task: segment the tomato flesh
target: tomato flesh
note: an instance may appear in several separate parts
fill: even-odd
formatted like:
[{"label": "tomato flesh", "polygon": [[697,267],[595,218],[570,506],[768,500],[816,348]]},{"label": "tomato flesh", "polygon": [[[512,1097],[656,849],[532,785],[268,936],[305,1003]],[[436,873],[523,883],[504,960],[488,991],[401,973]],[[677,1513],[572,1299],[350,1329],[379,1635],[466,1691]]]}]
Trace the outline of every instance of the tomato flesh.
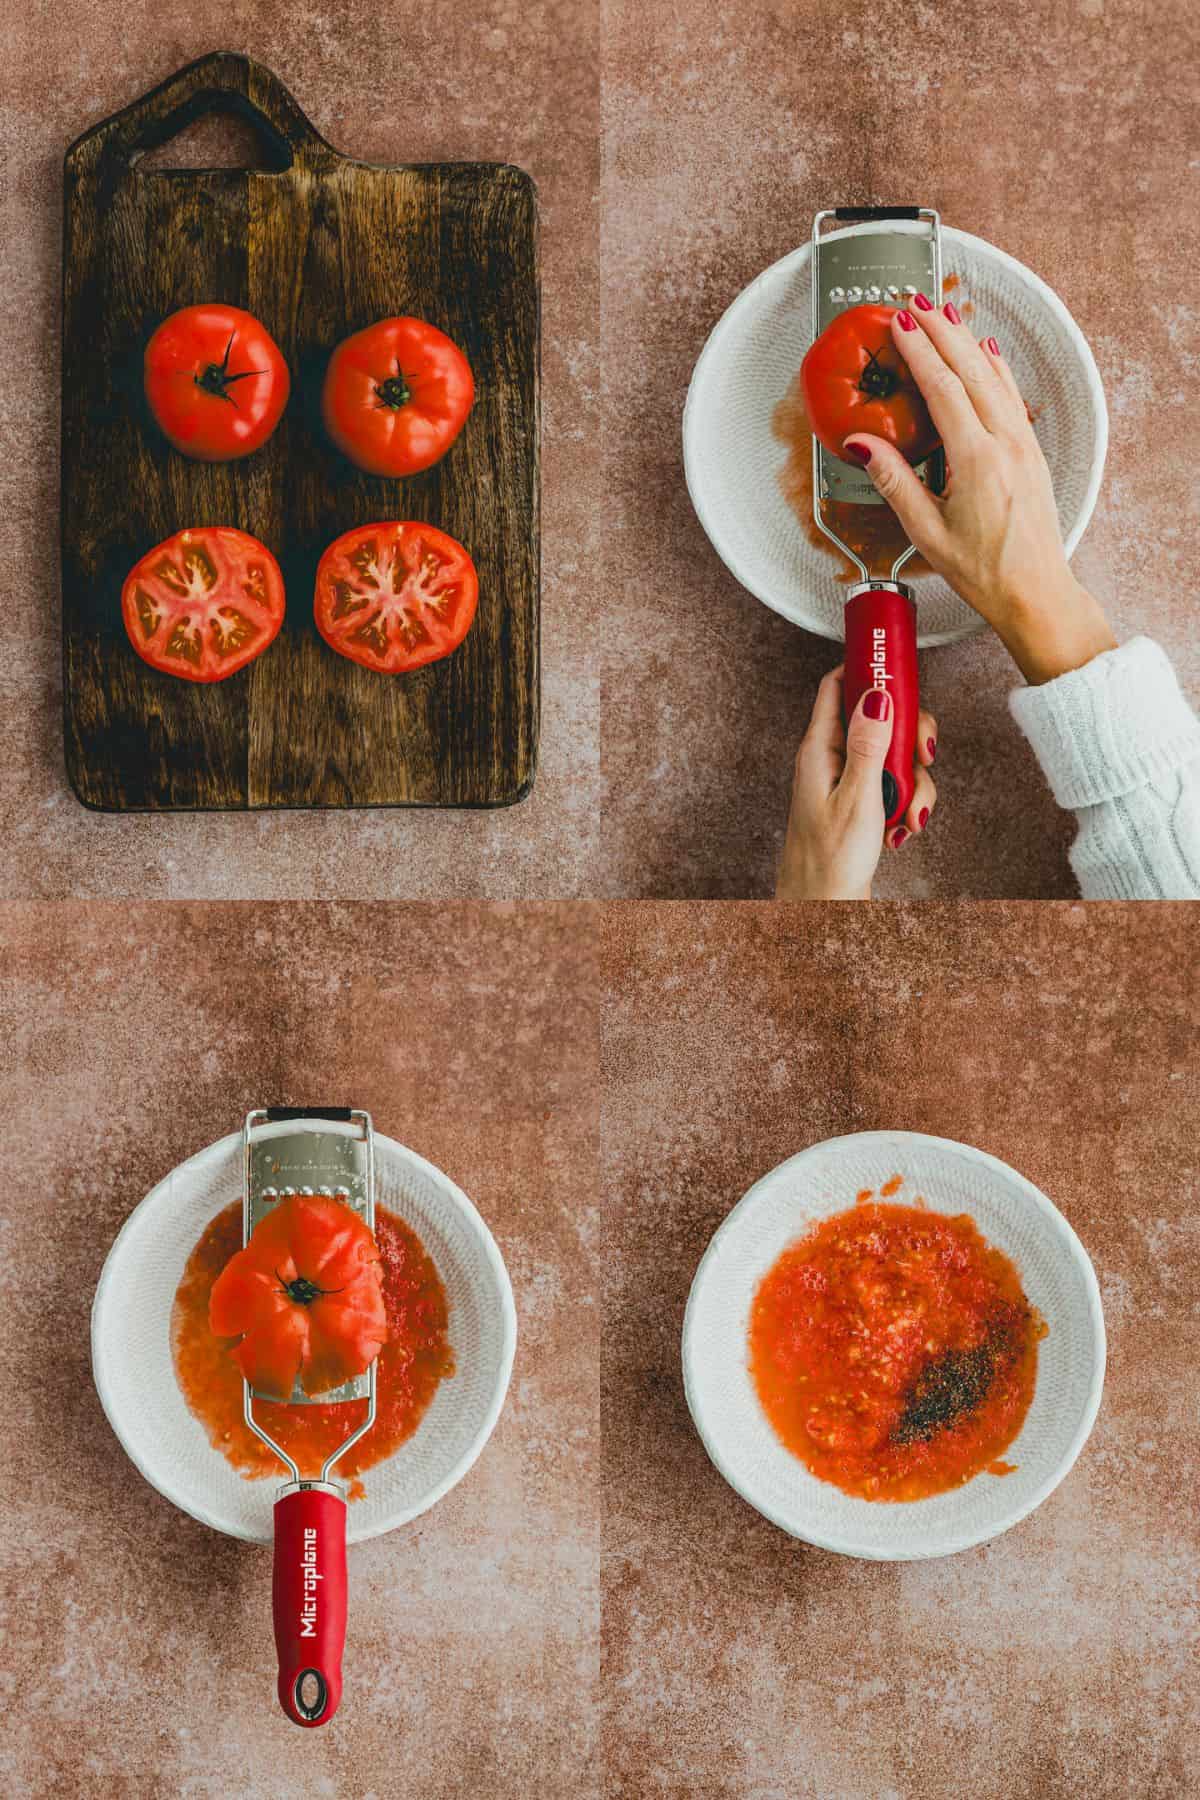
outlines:
[{"label": "tomato flesh", "polygon": [[806,414],[812,431],[829,454],[845,462],[844,441],[853,432],[867,433],[891,443],[912,464],[920,463],[939,447],[940,440],[921,393],[892,337],[893,307],[882,305],[861,305],[837,314],[812,344],[801,366],[801,383]]},{"label": "tomato flesh", "polygon": [[341,342],[330,359],[323,388],[323,414],[329,436],[342,453],[367,473],[400,478],[432,466],[444,455],[459,434],[474,402],[474,379],[465,356],[444,332],[412,316],[384,319]]},{"label": "tomato flesh", "polygon": [[449,655],[461,644],[475,616],[479,585],[474,564],[462,544],[433,527],[412,521],[380,523],[357,528],[336,539],[325,551],[318,566],[314,608],[316,628],[336,652],[378,673],[405,673]]},{"label": "tomato flesh", "polygon": [[759,1400],[778,1438],[816,1476],[868,1501],[912,1501],[949,1490],[992,1468],[1020,1431],[1036,1386],[1038,1343],[1046,1328],[1025,1297],[1018,1272],[1007,1256],[986,1242],[969,1216],[943,1216],[921,1203],[913,1207],[883,1203],[894,1186],[884,1184],[879,1202],[865,1190],[854,1208],[823,1220],[780,1255],[761,1281],[752,1303],[749,1332],[750,1369]]},{"label": "tomato flesh", "polygon": [[143,556],[126,577],[122,592],[122,611],[127,634],[136,653],[157,670],[196,682],[214,682],[227,678],[262,653],[278,634],[285,611],[284,586],[278,563],[266,547],[250,535],[230,527],[195,527],[176,533]]},{"label": "tomato flesh", "polygon": [[288,400],[291,382],[285,359],[267,330],[252,314],[236,307],[213,303],[188,306],[170,315],[155,331],[145,350],[144,383],[148,405],[161,431],[178,451],[196,460],[221,461],[237,459],[258,450],[276,428]]},{"label": "tomato flesh", "polygon": [[289,1400],[297,1379],[306,1395],[320,1395],[364,1372],[388,1339],[379,1254],[367,1223],[351,1207],[328,1195],[292,1194],[280,1199],[256,1226],[247,1245],[232,1256],[215,1283],[210,1300],[210,1325],[215,1335],[235,1340],[231,1353],[251,1387],[275,1398]]}]

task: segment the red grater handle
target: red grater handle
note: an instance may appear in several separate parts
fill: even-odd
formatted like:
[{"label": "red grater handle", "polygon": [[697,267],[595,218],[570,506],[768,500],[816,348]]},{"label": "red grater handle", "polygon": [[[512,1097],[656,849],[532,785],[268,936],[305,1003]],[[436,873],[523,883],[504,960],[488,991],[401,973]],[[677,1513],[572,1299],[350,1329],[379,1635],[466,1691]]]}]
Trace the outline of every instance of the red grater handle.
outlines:
[{"label": "red grater handle", "polygon": [[327,1487],[302,1487],[288,1491],[275,1503],[275,1540],[273,1590],[274,1629],[279,1665],[278,1694],[284,1712],[298,1725],[311,1727],[327,1723],[338,1709],[342,1690],[342,1662],[347,1615],[346,1500]]},{"label": "red grater handle", "polygon": [[872,687],[882,688],[890,695],[893,712],[893,734],[884,767],[883,790],[886,826],[894,824],[908,809],[914,790],[914,761],[919,708],[915,604],[900,584],[868,583],[853,589],[845,607],[845,646],[844,705],[848,721],[863,694]]}]

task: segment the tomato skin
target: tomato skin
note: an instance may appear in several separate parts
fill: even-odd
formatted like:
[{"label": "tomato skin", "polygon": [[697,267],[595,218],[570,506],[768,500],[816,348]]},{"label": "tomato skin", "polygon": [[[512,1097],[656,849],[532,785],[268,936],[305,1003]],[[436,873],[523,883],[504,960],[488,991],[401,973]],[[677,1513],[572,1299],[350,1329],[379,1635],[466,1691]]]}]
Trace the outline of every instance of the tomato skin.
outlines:
[{"label": "tomato skin", "polygon": [[200,461],[236,460],[259,449],[276,429],[290,393],[290,376],[284,356],[264,326],[249,312],[225,304],[207,303],[182,308],[162,322],[149,340],[144,357],[144,383],[147,402],[159,428],[178,452]]},{"label": "tomato skin", "polygon": [[912,465],[922,462],[940,446],[940,439],[919,389],[894,343],[891,326],[896,311],[887,305],[861,305],[837,314],[810,347],[801,366],[801,382],[809,427],[826,450],[839,460],[848,461],[843,452],[845,437],[856,432],[868,433],[892,444]]},{"label": "tomato skin", "polygon": [[232,1257],[214,1283],[209,1304],[209,1322],[215,1336],[239,1340],[230,1349],[246,1380],[265,1395],[287,1401],[297,1380],[307,1396],[322,1394],[365,1371],[389,1337],[379,1252],[367,1223],[351,1207],[329,1196],[293,1193],[279,1200],[257,1224],[247,1245]]},{"label": "tomato skin", "polygon": [[334,350],[326,372],[322,400],[324,422],[331,440],[348,459],[368,473],[388,477],[404,477],[432,466],[444,456],[460,432],[474,402],[474,378],[466,358],[449,337],[435,327],[413,317],[386,318],[342,341]]},{"label": "tomato skin", "polygon": [[277,636],[285,611],[284,581],[278,563],[265,544],[233,527],[195,527],[178,532],[146,553],[133,567],[123,585],[121,601],[125,629],[135,652],[156,670],[195,682],[208,683],[225,679],[259,656]]},{"label": "tomato skin", "polygon": [[365,667],[384,674],[403,674],[450,655],[463,641],[473,621],[478,602],[478,576],[467,550],[446,533],[418,521],[391,521],[358,527],[337,538],[322,554],[317,573],[314,608],[316,628],[333,650]]}]

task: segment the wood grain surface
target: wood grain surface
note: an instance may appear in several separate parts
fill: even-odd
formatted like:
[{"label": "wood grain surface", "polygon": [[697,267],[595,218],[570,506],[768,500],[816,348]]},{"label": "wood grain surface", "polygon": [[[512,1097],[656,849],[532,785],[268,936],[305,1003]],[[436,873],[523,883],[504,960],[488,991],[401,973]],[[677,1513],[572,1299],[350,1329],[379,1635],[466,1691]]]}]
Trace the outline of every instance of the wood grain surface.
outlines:
[{"label": "wood grain surface", "polygon": [[[538,436],[539,329],[536,196],[528,175],[506,164],[443,164],[380,169],[342,158],[315,132],[276,76],[244,56],[218,53],[198,61],[76,142],[65,161],[62,517],[65,747],[69,779],[84,804],[108,810],[403,805],[496,806],[522,799],[532,784],[537,753],[539,521]],[[316,564],[327,543],[352,526],[395,517],[434,523],[465,543],[480,572],[480,612],[463,646],[450,657],[407,676],[378,676],[332,653],[317,636],[311,611]],[[207,687],[156,672],[134,655],[120,619],[120,585],[135,559],[186,525],[234,525],[262,539],[279,559],[287,586],[287,616],[278,640],[243,672]],[[328,354],[341,338],[389,314],[416,314],[446,331],[465,352],[476,376],[477,401],[460,437],[440,465],[400,482],[365,475],[338,455],[320,428],[319,390]],[[289,360],[294,390],[282,423],[262,451],[233,464],[205,464],[178,455],[156,431],[142,398],[141,361],[148,336],[176,307],[219,298],[260,317]],[[214,108],[248,117],[263,140],[262,167],[139,171],[138,159]]]}]

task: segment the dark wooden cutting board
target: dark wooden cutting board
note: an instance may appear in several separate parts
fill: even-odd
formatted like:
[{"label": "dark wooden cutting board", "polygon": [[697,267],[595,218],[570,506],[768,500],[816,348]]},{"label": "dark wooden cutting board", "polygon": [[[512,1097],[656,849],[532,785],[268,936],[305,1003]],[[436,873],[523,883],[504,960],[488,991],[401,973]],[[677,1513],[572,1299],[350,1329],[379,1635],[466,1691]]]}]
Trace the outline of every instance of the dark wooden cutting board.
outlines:
[{"label": "dark wooden cutting board", "polygon": [[[538,433],[539,328],[536,198],[530,178],[509,165],[455,163],[380,169],[341,157],[320,138],[274,74],[243,56],[217,53],[196,63],[74,144],[65,163],[62,528],[65,750],[70,781],[84,804],[110,810],[402,805],[496,806],[522,799],[532,783],[537,750],[539,522]],[[480,573],[476,623],[457,653],[408,676],[378,676],[329,651],[315,631],[312,608],[315,568],[323,547],[352,526],[395,517],[432,522],[466,544]],[[195,524],[232,524],[265,541],[283,566],[288,612],[278,640],[244,671],[209,686],[155,672],[132,652],[120,618],[120,587],[135,559],[174,531]],[[338,456],[323,434],[315,398],[329,353],[342,337],[390,314],[414,314],[442,328],[465,352],[476,376],[477,401],[461,435],[440,465],[399,482],[365,475]],[[284,420],[262,451],[232,464],[204,464],[179,456],[156,432],[142,399],[141,362],[148,336],[173,309],[205,300],[229,301],[259,316],[285,353],[294,385]],[[141,170],[140,157],[215,108],[248,117],[264,142],[263,168]]]}]

